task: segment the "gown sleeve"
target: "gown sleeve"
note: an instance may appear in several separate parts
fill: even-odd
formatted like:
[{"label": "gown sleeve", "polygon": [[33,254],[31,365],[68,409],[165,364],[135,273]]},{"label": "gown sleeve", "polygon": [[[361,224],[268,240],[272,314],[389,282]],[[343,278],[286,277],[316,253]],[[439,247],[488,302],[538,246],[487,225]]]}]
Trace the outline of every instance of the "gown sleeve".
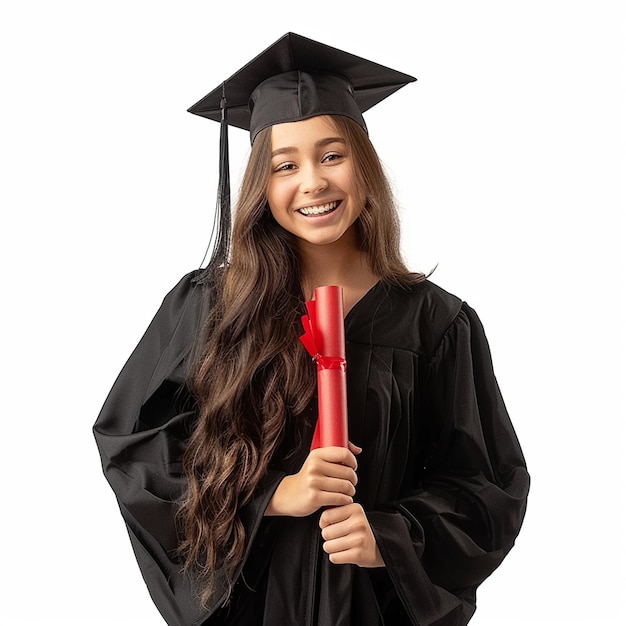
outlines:
[{"label": "gown sleeve", "polygon": [[414,418],[421,423],[419,449],[411,470],[414,474],[413,486],[400,494],[397,500],[367,514],[393,586],[412,622],[420,626],[461,626],[467,624],[475,609],[475,589],[497,568],[512,547],[520,530],[526,507],[529,479],[523,454],[506,409],[493,371],[490,350],[480,321],[470,306],[464,305],[446,332],[434,355],[422,359]]},{"label": "gown sleeve", "polygon": [[[184,277],[167,295],[144,335],[124,366],[108,396],[93,428],[105,475],[116,496],[142,574],[154,603],[168,624],[184,626],[219,623],[214,619],[209,619],[228,595],[218,576],[218,589],[207,609],[201,609],[191,577],[181,572],[181,563],[176,554],[178,539],[175,524],[175,512],[186,487],[181,460],[195,412],[185,384],[191,348],[204,319],[207,305],[204,287],[195,281],[195,272]],[[282,475],[275,473],[268,476],[242,514],[250,545],[260,525],[268,502]]]}]

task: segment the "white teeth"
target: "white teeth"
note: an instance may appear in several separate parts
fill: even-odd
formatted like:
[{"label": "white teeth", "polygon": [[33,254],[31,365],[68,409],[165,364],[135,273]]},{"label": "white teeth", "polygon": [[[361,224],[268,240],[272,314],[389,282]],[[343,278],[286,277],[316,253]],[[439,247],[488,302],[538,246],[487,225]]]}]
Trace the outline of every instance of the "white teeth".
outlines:
[{"label": "white teeth", "polygon": [[318,215],[334,210],[337,206],[339,202],[335,201],[321,205],[302,208],[298,210],[301,214],[306,215]]}]

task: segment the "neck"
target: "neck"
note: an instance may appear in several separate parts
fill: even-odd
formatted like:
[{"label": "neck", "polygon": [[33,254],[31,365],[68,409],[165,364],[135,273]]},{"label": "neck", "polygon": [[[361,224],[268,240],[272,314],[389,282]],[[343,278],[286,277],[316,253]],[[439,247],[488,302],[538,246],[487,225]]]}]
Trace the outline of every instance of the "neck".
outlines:
[{"label": "neck", "polygon": [[328,285],[338,285],[343,287],[344,297],[344,310],[346,314],[363,295],[377,282],[378,278],[370,268],[366,253],[358,249],[356,242],[348,247],[344,241],[321,246],[313,245],[303,242],[299,245],[303,274],[303,291],[307,299],[311,298],[316,287]]}]

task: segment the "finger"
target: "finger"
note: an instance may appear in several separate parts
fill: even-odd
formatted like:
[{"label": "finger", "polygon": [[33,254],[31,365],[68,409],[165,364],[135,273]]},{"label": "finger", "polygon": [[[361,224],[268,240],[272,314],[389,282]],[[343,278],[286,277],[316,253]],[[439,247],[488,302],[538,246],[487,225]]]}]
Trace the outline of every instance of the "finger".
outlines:
[{"label": "finger", "polygon": [[349,481],[352,485],[356,485],[358,481],[358,477],[355,471],[351,468],[341,464],[327,461],[319,458],[315,458],[310,460],[306,465],[303,473],[311,477],[329,477]]},{"label": "finger", "polygon": [[351,534],[351,532],[359,530],[358,529],[355,524],[351,523],[351,518],[350,518],[334,524],[330,524],[323,527],[321,532],[322,538],[326,541],[330,541],[345,537]]},{"label": "finger", "polygon": [[362,452],[362,448],[351,442],[349,442],[349,449],[353,454],[357,455],[361,453]]},{"label": "finger", "polygon": [[342,493],[328,492],[319,492],[316,497],[317,509],[322,507],[341,508],[349,505],[353,503],[353,498],[350,496]]},{"label": "finger", "polygon": [[[361,509],[360,504],[352,503],[345,506],[337,507],[325,510],[320,517],[319,525],[322,529],[328,526],[338,524],[347,520]],[[355,510],[356,506],[358,509]]]},{"label": "finger", "polygon": [[374,547],[372,551],[365,551],[360,547],[355,547],[339,551],[329,554],[329,561],[334,564],[354,564],[361,567],[372,568],[376,568],[385,567],[385,562],[377,547]]},{"label": "finger", "polygon": [[326,540],[330,540],[356,533],[367,534],[370,530],[369,523],[364,514],[360,514],[361,507],[357,503],[341,507],[341,517],[339,517],[337,509],[325,511],[320,518],[320,527],[322,530],[322,537]]},{"label": "finger", "polygon": [[340,464],[325,462],[323,462],[316,468],[319,475],[346,481],[350,482],[355,487],[358,481],[358,477],[355,471],[349,467]]},{"label": "finger", "polygon": [[341,464],[351,468],[356,471],[358,464],[355,455],[348,448],[338,447],[325,447],[314,450],[311,454],[315,454],[327,462]]},{"label": "finger", "polygon": [[351,497],[355,495],[356,491],[355,487],[349,480],[333,478],[334,477],[321,476],[323,477],[316,477],[311,480],[309,484],[311,488],[319,491],[343,494],[347,495]]},{"label": "finger", "polygon": [[322,544],[322,548],[327,554],[332,555],[358,547],[358,542],[355,541],[353,535],[347,535],[347,536],[327,541]]},{"label": "finger", "polygon": [[346,536],[322,543],[323,550],[329,555],[329,559],[333,564],[350,563],[365,567],[379,567],[385,564],[375,543],[362,533],[354,533]]},{"label": "finger", "polygon": [[334,564],[360,564],[361,560],[361,551],[357,548],[350,548],[352,549],[343,550],[335,552],[329,554],[329,560]]}]

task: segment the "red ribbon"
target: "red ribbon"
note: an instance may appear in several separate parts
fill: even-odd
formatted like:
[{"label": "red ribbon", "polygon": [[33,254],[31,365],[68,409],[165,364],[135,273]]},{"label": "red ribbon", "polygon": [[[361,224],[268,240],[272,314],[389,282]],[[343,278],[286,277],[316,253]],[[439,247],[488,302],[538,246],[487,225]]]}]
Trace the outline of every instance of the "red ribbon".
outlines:
[{"label": "red ribbon", "polygon": [[318,370],[341,370],[342,372],[346,372],[347,366],[346,360],[343,358],[318,355],[314,355],[314,360],[317,362]]}]

